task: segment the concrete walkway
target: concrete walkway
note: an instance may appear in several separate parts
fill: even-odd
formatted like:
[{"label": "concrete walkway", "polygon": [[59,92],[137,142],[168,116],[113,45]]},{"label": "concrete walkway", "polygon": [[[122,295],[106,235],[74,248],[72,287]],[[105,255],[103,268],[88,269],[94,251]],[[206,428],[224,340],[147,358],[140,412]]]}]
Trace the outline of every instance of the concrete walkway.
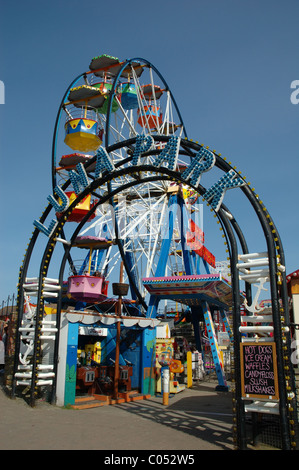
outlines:
[{"label": "concrete walkway", "polygon": [[39,400],[33,409],[22,398],[10,399],[0,387],[0,400],[1,418],[0,422],[1,450],[103,450],[109,456],[113,450],[135,451],[140,450],[169,450],[173,451],[228,450],[233,449],[232,436],[232,400],[230,392],[215,392],[215,381],[205,381],[171,397],[168,406],[163,406],[161,397],[153,397],[147,400],[83,410],[60,408]]}]

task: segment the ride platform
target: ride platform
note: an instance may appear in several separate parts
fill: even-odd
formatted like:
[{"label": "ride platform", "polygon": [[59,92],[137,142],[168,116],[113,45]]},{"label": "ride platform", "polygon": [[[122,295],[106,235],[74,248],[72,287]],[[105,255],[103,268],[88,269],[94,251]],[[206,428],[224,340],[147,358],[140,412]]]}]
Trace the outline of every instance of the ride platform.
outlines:
[{"label": "ride platform", "polygon": [[233,298],[231,285],[227,281],[222,278],[220,273],[203,275],[188,275],[178,276],[160,277],[144,278],[143,283],[145,287],[151,295],[157,296],[161,299],[170,299],[189,306],[194,306],[199,305],[203,302],[225,309],[232,306],[232,300]]}]

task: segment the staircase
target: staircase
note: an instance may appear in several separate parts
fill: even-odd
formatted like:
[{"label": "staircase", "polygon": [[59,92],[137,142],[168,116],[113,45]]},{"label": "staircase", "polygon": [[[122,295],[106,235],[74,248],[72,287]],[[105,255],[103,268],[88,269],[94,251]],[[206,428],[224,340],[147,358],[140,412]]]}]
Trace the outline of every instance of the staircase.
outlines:
[{"label": "staircase", "polygon": [[54,354],[58,331],[56,323],[56,315],[47,315],[45,306],[39,313],[35,304],[30,302],[32,297],[38,297],[39,288],[41,283],[44,297],[57,297],[60,287],[58,280],[47,278],[43,278],[41,281],[37,278],[26,278],[21,290],[24,300],[24,305],[22,317],[18,319],[18,323],[16,335],[16,350],[18,353],[15,358],[15,363],[12,381],[14,390],[16,386],[30,387],[32,396],[38,392],[43,387],[47,386],[52,387],[55,379],[55,375]]},{"label": "staircase", "polygon": [[81,410],[99,407],[108,405],[112,405],[126,403],[135,401],[148,399],[151,398],[151,395],[144,395],[140,394],[136,391],[129,391],[131,392],[119,393],[117,400],[111,397],[106,395],[100,395],[96,394],[88,396],[80,397],[76,397],[75,404],[69,407],[73,409]]}]

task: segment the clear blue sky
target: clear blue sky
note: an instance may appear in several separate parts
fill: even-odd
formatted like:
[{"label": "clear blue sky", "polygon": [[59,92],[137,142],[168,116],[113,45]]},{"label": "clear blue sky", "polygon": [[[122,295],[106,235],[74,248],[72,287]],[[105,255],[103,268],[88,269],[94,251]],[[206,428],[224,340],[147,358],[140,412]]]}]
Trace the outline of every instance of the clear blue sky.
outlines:
[{"label": "clear blue sky", "polygon": [[[5,104],[0,104],[0,147],[1,157],[0,190],[1,199],[0,210],[1,221],[0,242],[0,302],[16,291],[18,272],[29,238],[33,230],[33,220],[39,217],[47,204],[46,198],[51,192],[51,147],[55,118],[62,97],[71,80],[87,69],[91,58],[104,53],[121,58],[142,57],[153,63],[166,79],[175,97],[186,125],[189,137],[206,145],[227,157],[257,190],[278,227],[283,243],[289,273],[299,268],[298,176],[299,106],[291,103],[291,82],[299,79],[299,36],[298,32],[299,2],[295,0],[170,0],[96,2],[31,0],[11,2],[0,0],[0,80],[5,84]],[[258,251],[264,248],[242,199],[227,193],[226,205],[232,204],[234,213],[249,241],[250,251]],[[217,239],[212,233],[206,245],[217,257],[219,244],[224,245],[218,232]]]}]

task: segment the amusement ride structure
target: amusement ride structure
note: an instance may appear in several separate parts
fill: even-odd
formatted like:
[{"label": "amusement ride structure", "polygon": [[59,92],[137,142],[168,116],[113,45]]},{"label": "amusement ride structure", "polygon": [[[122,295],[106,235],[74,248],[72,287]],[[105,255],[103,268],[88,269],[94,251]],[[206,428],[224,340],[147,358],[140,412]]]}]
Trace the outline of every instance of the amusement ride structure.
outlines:
[{"label": "amusement ride structure", "polygon": [[[20,270],[18,289],[18,320],[12,394],[20,387],[29,387],[32,406],[40,389],[47,386],[50,390],[51,402],[55,403],[61,380],[72,367],[76,371],[76,356],[71,358],[71,342],[63,354],[64,325],[118,325],[140,328],[142,347],[140,370],[152,370],[155,327],[159,322],[159,305],[172,299],[191,312],[197,350],[201,348],[199,323],[204,322],[208,333],[220,390],[228,390],[213,324],[213,311],[219,311],[230,338],[233,351],[234,386],[235,440],[238,448],[245,448],[245,412],[273,413],[280,417],[283,448],[293,448],[295,415],[294,383],[289,351],[290,335],[283,249],[275,224],[260,199],[236,170],[215,152],[189,139],[179,109],[165,80],[156,68],[147,60],[135,58],[122,61],[106,54],[92,59],[88,70],[77,77],[67,89],[60,104],[54,130],[52,153],[52,192],[48,197],[48,205],[39,219],[34,221],[34,229]],[[242,376],[244,352],[243,345],[275,345],[275,363],[278,369],[275,393],[244,394]],[[265,236],[267,251],[249,253],[245,237],[234,216],[223,202],[226,190],[243,191],[254,212]],[[225,277],[218,268],[214,257],[205,246],[200,199],[205,201],[216,217],[224,238],[230,263],[230,278]],[[264,315],[258,298],[267,283],[271,294],[271,315]],[[38,272],[32,272],[32,259],[37,241],[40,237],[45,243]],[[218,168],[214,184],[207,188],[201,184],[205,174]],[[145,391],[148,373],[139,378],[140,389]],[[45,346],[51,344],[52,358],[45,362]],[[122,300],[121,308],[116,310],[118,295]],[[54,315],[46,315],[50,305]],[[257,289],[254,297],[252,290],[255,285]]]}]

